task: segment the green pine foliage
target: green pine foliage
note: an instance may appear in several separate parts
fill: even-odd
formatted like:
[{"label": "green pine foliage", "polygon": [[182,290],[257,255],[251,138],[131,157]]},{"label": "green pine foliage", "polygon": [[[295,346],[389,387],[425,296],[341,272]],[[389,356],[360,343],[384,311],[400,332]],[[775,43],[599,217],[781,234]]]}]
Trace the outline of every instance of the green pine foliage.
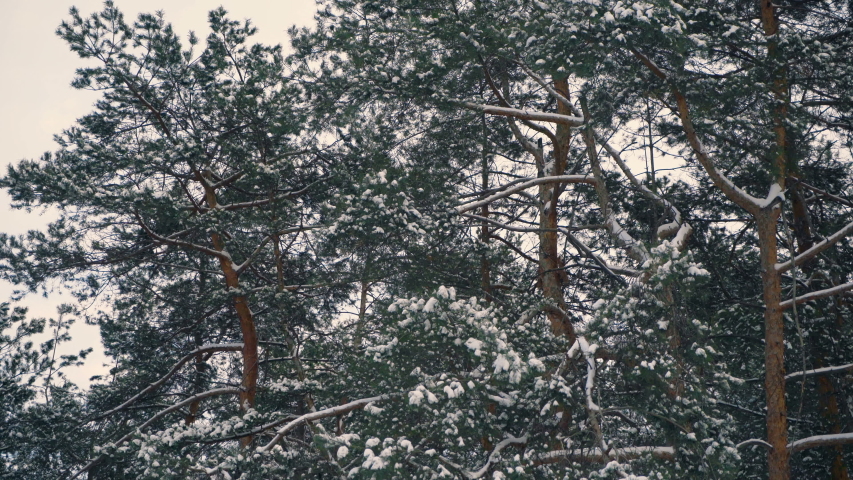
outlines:
[{"label": "green pine foliage", "polygon": [[[38,351],[26,338],[45,329],[46,320],[25,321],[22,310],[0,309],[0,469],[7,478],[265,478],[714,479],[767,478],[765,302],[760,262],[768,240],[758,236],[756,214],[738,204],[715,175],[724,175],[761,212],[776,211],[776,269],[851,223],[852,4],[817,0],[777,2],[771,7],[780,31],[768,36],[756,2],[501,0],[485,2],[327,0],[319,4],[314,28],[290,31],[295,54],[285,57],[280,47],[252,44],[252,23],[231,21],[222,8],[209,13],[210,35],[183,41],[159,12],[127,21],[112,3],[88,18],[74,9],[57,32],[89,66],[78,70],[74,87],[102,92],[93,112],[57,136],[58,151],[12,165],[0,182],[20,209],[58,208],[61,217],[42,232],[0,237],[0,276],[31,291],[68,288],[88,310],[67,309],[51,326],[58,334]],[[851,243],[845,239],[781,274],[781,301],[814,296],[783,312],[788,441],[835,433],[842,441],[793,451],[788,467],[793,478],[847,478],[851,413]],[[113,368],[84,393],[61,379],[61,369],[80,360],[49,356],[76,314],[98,325]],[[655,168],[653,158],[678,162],[671,175]],[[554,318],[572,325],[564,334],[554,328]]]}]

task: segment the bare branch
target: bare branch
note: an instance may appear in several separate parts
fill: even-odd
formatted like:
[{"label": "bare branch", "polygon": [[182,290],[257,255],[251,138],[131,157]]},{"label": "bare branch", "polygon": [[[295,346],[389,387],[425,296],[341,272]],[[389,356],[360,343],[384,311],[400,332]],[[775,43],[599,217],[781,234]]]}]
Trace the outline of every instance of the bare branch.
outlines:
[{"label": "bare branch", "polygon": [[729,199],[751,214],[757,214],[761,209],[762,201],[752,196],[738,187],[724,174],[718,170],[713,160],[699,139],[691,119],[686,98],[681,93],[669,80],[668,76],[647,57],[638,51],[631,49],[632,53],[650,70],[661,79],[669,83],[676,100],[677,112],[681,121],[683,130],[691,147],[699,162],[703,167],[716,187],[720,189]]},{"label": "bare branch", "polygon": [[799,304],[814,300],[839,294],[853,289],[853,281],[830,288],[812,292],[784,301],[780,303],[780,308],[785,309],[793,307],[794,303]]},{"label": "bare branch", "polygon": [[227,253],[188,242],[177,240],[157,234],[146,225],[137,211],[133,212],[139,224],[152,239],[157,243],[184,247],[202,252],[215,257],[231,262],[231,258]]}]

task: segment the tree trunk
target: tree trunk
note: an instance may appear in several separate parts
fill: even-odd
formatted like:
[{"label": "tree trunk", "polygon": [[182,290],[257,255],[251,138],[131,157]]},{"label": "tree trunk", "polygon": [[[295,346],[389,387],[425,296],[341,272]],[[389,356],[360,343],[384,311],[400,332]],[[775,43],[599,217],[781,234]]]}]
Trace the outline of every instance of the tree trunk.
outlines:
[{"label": "tree trunk", "polygon": [[[490,165],[489,158],[486,117],[483,114],[481,118],[483,129],[482,149],[481,158],[481,186],[483,193],[489,190],[489,169]],[[484,293],[486,300],[490,302],[493,300],[493,293],[491,285],[491,267],[487,252],[481,258],[480,274],[481,272],[481,287]],[[487,220],[482,220],[480,230],[480,239],[485,247],[490,241],[490,233]],[[487,218],[489,214],[488,204],[484,204],[481,209],[480,216]]]},{"label": "tree trunk", "polygon": [[778,205],[760,212],[756,217],[760,247],[761,272],[765,310],[765,388],[767,408],[767,432],[768,442],[773,447],[768,453],[769,480],[786,480],[790,479],[787,422],[787,413],[785,392],[784,341],[784,318],[780,307],[781,295],[781,276],[776,271],[777,253],[776,226],[779,210]]},{"label": "tree trunk", "polygon": [[[576,335],[566,312],[567,308],[563,295],[562,282],[563,277],[562,264],[559,257],[557,224],[557,203],[563,188],[561,184],[544,184],[539,187],[540,198],[542,203],[540,211],[540,233],[539,258],[543,296],[554,304],[546,310],[554,335],[566,335],[570,342],[574,342]],[[558,124],[556,134],[557,141],[553,144],[553,161],[544,165],[543,175],[562,175],[566,169],[570,131],[569,126]],[[564,79],[554,81],[555,90],[568,97],[568,82]],[[557,113],[571,115],[569,108],[558,102]]]},{"label": "tree trunk", "polygon": [[[258,375],[258,340],[252,313],[245,295],[240,294],[233,297],[233,304],[238,317],[242,336],[243,346],[242,350],[243,366],[241,385],[241,393],[239,394],[240,408],[246,410],[254,408]],[[228,258],[218,257],[221,270],[224,275],[227,289],[240,290],[239,275],[228,254]],[[210,173],[205,171],[200,180],[205,191],[205,198],[208,208],[213,209],[218,205],[215,192],[211,186]],[[211,233],[211,240],[216,250],[223,253],[227,253],[224,241],[218,233]],[[245,446],[251,442],[251,437],[245,437],[241,439],[241,444]]]}]

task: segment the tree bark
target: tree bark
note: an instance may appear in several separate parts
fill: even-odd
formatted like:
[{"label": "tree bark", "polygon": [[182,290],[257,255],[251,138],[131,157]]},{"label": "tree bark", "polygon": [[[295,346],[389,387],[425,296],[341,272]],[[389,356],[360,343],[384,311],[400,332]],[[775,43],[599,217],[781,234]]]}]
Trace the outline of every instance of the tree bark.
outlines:
[{"label": "tree bark", "polygon": [[777,242],[776,238],[779,207],[773,206],[759,213],[756,217],[760,247],[761,272],[765,313],[765,389],[767,408],[767,432],[768,442],[773,448],[768,451],[768,468],[770,480],[786,480],[790,479],[787,422],[787,412],[785,392],[784,341],[784,326],[783,311],[780,306],[781,296],[781,276],[776,272],[774,267],[777,261]]},{"label": "tree bark", "polygon": [[[239,395],[240,409],[247,410],[254,407],[258,375],[258,340],[252,313],[245,295],[238,294],[233,297],[233,304],[239,320],[243,343],[242,353],[243,361],[243,368],[241,384],[241,391]],[[227,290],[240,290],[239,275],[229,255],[219,257],[220,267],[224,275]],[[206,172],[199,179],[205,191],[205,198],[208,208],[213,209],[218,205],[215,191],[211,186],[210,173]],[[218,233],[211,233],[210,237],[215,249],[220,252],[227,253],[223,239]],[[241,444],[245,446],[251,442],[251,437],[241,438]]]},{"label": "tree bark", "polygon": [[[558,241],[558,214],[557,203],[564,186],[560,184],[542,184],[539,189],[541,203],[540,214],[540,229],[539,260],[543,295],[554,304],[546,310],[554,335],[565,335],[572,343],[577,338],[572,324],[566,313],[567,309],[562,288],[562,263],[559,258]],[[556,140],[553,145],[553,161],[544,165],[541,174],[547,176],[564,174],[566,168],[570,135],[569,125],[557,125]],[[556,79],[554,83],[555,89],[565,96],[568,96],[568,84],[566,79]],[[568,107],[558,102],[557,113],[564,115],[572,115]]]},{"label": "tree bark", "polygon": [[[483,192],[489,191],[489,166],[488,133],[485,114],[481,116],[483,131],[481,158],[481,187]],[[491,283],[491,265],[487,253],[484,253],[481,259],[480,271],[481,275],[481,287],[488,302],[493,301],[493,293]],[[480,230],[480,239],[484,247],[490,242],[490,233],[487,220],[482,220]],[[489,214],[488,204],[485,204],[481,207],[480,216],[484,218],[488,218]]]}]

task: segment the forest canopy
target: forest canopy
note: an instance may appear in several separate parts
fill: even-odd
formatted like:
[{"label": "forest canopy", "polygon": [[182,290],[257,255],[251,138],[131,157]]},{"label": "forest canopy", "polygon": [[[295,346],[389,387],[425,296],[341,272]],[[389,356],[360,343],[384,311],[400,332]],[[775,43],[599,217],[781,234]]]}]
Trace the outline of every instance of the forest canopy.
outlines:
[{"label": "forest canopy", "polygon": [[[0,478],[126,479],[241,478],[679,479],[812,478],[848,479],[853,453],[853,215],[853,2],[817,0],[660,1],[582,0],[321,0],[312,28],[290,30],[293,53],[254,43],[252,22],[234,22],[222,8],[210,12],[206,38],[174,31],[162,12],[126,19],[111,1],[93,15],[71,10],[56,32],[82,60],[72,85],[101,95],[91,112],[57,135],[57,149],[10,166],[0,181],[17,209],[57,208],[60,218],[41,231],[0,236],[0,277],[32,292],[60,285],[77,299],[54,320],[28,319],[25,310],[4,303],[0,312]],[[61,374],[81,356],[55,356],[74,318],[97,325],[113,368],[87,390],[78,389]],[[37,347],[30,337],[50,327],[56,334]]]}]

